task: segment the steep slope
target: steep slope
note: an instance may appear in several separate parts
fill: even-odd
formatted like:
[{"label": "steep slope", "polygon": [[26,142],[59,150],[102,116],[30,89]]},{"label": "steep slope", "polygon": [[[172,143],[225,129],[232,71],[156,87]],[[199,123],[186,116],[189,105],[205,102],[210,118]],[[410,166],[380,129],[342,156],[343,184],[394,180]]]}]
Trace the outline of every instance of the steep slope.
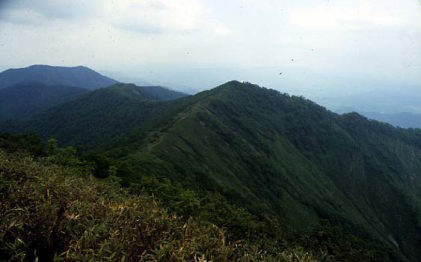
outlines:
[{"label": "steep slope", "polygon": [[42,65],[33,65],[25,68],[9,69],[0,73],[0,89],[5,88],[20,83],[36,82],[48,85],[54,85],[71,86],[91,89],[95,89],[109,86],[118,82],[100,74],[91,69],[82,66],[74,67],[65,67]]},{"label": "steep slope", "polygon": [[0,90],[0,121],[11,119],[16,119],[25,118],[51,107],[71,100],[79,96],[88,92],[88,90],[83,88],[67,86],[50,86],[39,83],[21,83],[1,89]]},{"label": "steep slope", "polygon": [[357,236],[357,242],[364,238],[375,241],[391,260],[416,261],[421,253],[421,131],[398,129],[386,124],[369,120],[357,114],[337,115],[304,98],[291,96],[250,84],[233,81],[196,95],[171,101],[159,101],[139,87],[131,85],[117,86],[98,90],[76,100],[54,108],[26,123],[27,127],[46,136],[55,136],[66,144],[74,144],[90,148],[101,145],[108,157],[114,160],[117,173],[128,186],[144,185],[144,177],[153,176],[157,179],[167,178],[181,184],[199,194],[204,191],[221,193],[235,205],[246,208],[256,216],[265,217],[275,217],[280,220],[282,230],[294,233],[311,232],[326,220]]},{"label": "steep slope", "polygon": [[368,120],[356,114],[339,116],[305,99],[281,94],[275,91],[237,82],[231,82],[170,105],[146,136],[144,132],[127,139],[121,147],[109,152],[109,156],[119,156],[120,152],[134,152],[126,156],[120,155],[125,167],[127,181],[133,183],[144,174],[154,174],[158,177],[168,177],[198,190],[220,191],[238,205],[245,207],[257,214],[274,214],[283,221],[283,225],[293,231],[309,231],[325,219],[355,234],[377,240],[390,250],[394,250],[401,260],[414,260],[421,255],[421,205],[421,151],[419,131],[397,129],[382,123]]},{"label": "steep slope", "polygon": [[142,126],[145,121],[159,116],[164,107],[164,102],[159,99],[171,100],[171,95],[176,96],[180,93],[164,89],[167,94],[163,93],[163,87],[156,92],[152,92],[152,88],[145,88],[136,86],[132,84],[117,84],[110,87],[96,90],[71,101],[57,106],[39,114],[33,116],[28,121],[18,122],[9,122],[5,124],[3,130],[10,131],[31,131],[40,134],[45,137],[55,136],[62,144],[82,146],[87,148],[107,142],[109,143],[119,136],[126,135],[134,129]]},{"label": "steep slope", "polygon": [[302,261],[316,261],[317,256],[307,250],[293,246],[281,248],[278,254],[271,256],[256,246],[231,241],[227,238],[225,230],[212,224],[192,218],[183,218],[169,212],[151,196],[143,192],[135,196],[122,189],[111,179],[103,181],[93,177],[87,163],[76,158],[74,154],[70,154],[64,149],[57,148],[48,154],[37,158],[28,154],[24,149],[41,147],[30,137],[28,142],[24,136],[8,137],[7,148],[0,142],[0,261],[54,261],[58,260],[73,261],[198,261],[198,256],[204,261],[289,261],[293,257]]}]

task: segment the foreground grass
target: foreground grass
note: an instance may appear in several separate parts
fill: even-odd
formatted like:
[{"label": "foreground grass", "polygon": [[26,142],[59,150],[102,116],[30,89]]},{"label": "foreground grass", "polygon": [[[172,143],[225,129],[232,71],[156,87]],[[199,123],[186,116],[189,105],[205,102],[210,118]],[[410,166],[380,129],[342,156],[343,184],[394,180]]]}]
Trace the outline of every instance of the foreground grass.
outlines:
[{"label": "foreground grass", "polygon": [[25,154],[8,154],[0,150],[0,260],[25,261],[38,259],[42,261],[60,260],[71,261],[260,261],[317,261],[314,257],[303,249],[295,248],[270,257],[263,251],[239,241],[232,243],[227,241],[225,231],[212,224],[199,222],[193,219],[182,219],[166,211],[151,197],[146,195],[134,196],[129,194],[110,179],[106,180],[99,180],[91,176],[88,169],[80,166],[72,167],[53,164],[45,159],[36,160]]}]

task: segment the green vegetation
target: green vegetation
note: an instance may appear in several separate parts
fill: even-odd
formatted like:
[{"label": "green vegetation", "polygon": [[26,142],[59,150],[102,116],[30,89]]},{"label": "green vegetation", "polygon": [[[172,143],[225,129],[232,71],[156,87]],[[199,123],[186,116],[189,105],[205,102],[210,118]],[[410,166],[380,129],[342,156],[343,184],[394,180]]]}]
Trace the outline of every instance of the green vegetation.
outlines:
[{"label": "green vegetation", "polygon": [[1,89],[0,90],[0,121],[11,119],[24,119],[52,107],[69,101],[79,96],[88,92],[88,90],[82,88],[67,86],[49,86],[38,83],[23,83]]},{"label": "green vegetation", "polygon": [[[228,240],[226,231],[212,224],[189,217],[181,217],[162,208],[153,197],[139,191],[136,196],[118,186],[117,178],[111,177],[105,180],[98,180],[91,175],[91,167],[88,163],[78,160],[71,148],[61,149],[56,147],[53,140],[48,146],[49,155],[35,159],[30,154],[20,151],[12,154],[0,149],[0,259],[19,261],[35,260],[48,261],[55,260],[78,261],[206,261],[210,260],[217,261],[260,261],[264,260],[283,261],[316,261],[315,257],[300,247],[285,248],[273,256],[255,246],[239,241],[233,242]],[[22,138],[11,138],[10,140],[22,140]]]},{"label": "green vegetation", "polygon": [[[314,103],[301,97],[291,96],[250,84],[233,81],[209,91],[170,101],[158,100],[132,85],[119,85],[95,91],[72,102],[59,106],[20,125],[15,130],[31,129],[45,137],[55,137],[64,145],[78,146],[82,155],[80,159],[73,157],[76,152],[73,148],[59,149],[50,142],[47,159],[59,165],[80,170],[88,170],[98,178],[119,180],[128,198],[151,197],[162,208],[181,221],[195,221],[201,225],[213,225],[224,232],[224,241],[229,245],[242,242],[249,249],[268,256],[276,257],[286,251],[299,250],[321,260],[374,261],[417,261],[421,254],[421,131],[414,129],[400,129],[375,121],[370,121],[356,113],[337,115]],[[213,252],[206,257],[218,258]]]},{"label": "green vegetation", "polygon": [[110,159],[116,159],[124,172],[119,173],[126,185],[136,184],[145,177],[152,175],[158,178],[167,178],[199,193],[205,191],[220,192],[231,204],[244,208],[259,219],[263,216],[275,217],[284,231],[294,234],[309,234],[321,226],[325,220],[356,236],[378,244],[377,250],[386,250],[403,260],[408,259],[413,260],[420,255],[420,175],[421,168],[419,142],[415,143],[420,132],[414,130],[402,130],[377,122],[368,120],[356,114],[339,116],[303,98],[290,96],[249,84],[230,82],[220,87],[183,100],[177,104],[169,106],[161,121],[157,121],[145,130],[115,144],[106,153]]},{"label": "green vegetation", "polygon": [[46,138],[52,137],[56,137],[61,144],[76,146],[84,150],[103,144],[107,144],[122,136],[126,135],[147,121],[159,117],[162,112],[165,105],[173,103],[170,100],[177,97],[184,96],[180,93],[159,87],[139,87],[132,84],[116,84],[109,87],[95,90],[74,100],[56,106],[46,111],[35,115],[27,121],[3,123],[2,131],[25,132],[30,132],[39,134]]},{"label": "green vegetation", "polygon": [[35,156],[41,156],[45,155],[45,147],[42,141],[39,136],[33,134],[23,135],[17,135],[4,133],[0,133],[0,148],[9,153],[29,152]]}]

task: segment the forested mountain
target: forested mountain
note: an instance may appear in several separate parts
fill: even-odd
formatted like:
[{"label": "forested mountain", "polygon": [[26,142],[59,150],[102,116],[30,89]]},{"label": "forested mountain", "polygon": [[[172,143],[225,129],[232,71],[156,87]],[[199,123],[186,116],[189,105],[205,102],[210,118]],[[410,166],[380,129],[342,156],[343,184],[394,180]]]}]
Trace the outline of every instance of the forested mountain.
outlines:
[{"label": "forested mountain", "polygon": [[0,89],[5,88],[20,83],[36,82],[49,85],[74,86],[89,89],[95,89],[109,86],[118,82],[100,74],[89,68],[83,66],[71,67],[65,67],[42,65],[33,65],[25,68],[13,69],[9,69],[0,73]]},{"label": "forested mountain", "polygon": [[131,138],[120,148],[114,148],[115,154],[122,157],[130,181],[134,183],[143,174],[154,174],[159,177],[165,176],[193,187],[222,192],[225,196],[256,214],[266,213],[275,215],[292,231],[310,231],[324,219],[356,232],[362,232],[408,258],[420,257],[421,235],[420,227],[421,167],[421,132],[414,130],[403,130],[375,121],[370,121],[357,114],[337,115],[303,98],[290,96],[249,84],[230,82],[210,91],[206,91],[182,101],[176,109],[170,107],[172,114],[145,133]]},{"label": "forested mountain", "polygon": [[[98,160],[99,166],[113,166],[112,171],[122,179],[122,184],[132,189],[150,190],[173,210],[181,214],[197,216],[229,229],[232,234],[258,238],[263,231],[267,243],[279,231],[289,235],[307,236],[304,243],[314,243],[316,250],[325,250],[336,259],[385,261],[389,260],[416,261],[421,255],[421,131],[401,129],[376,121],[371,121],[355,113],[338,115],[308,100],[250,84],[232,81],[209,91],[170,101],[160,101],[139,87],[123,85],[97,90],[71,102],[55,107],[22,125],[48,137],[53,136],[69,145],[89,145],[90,154],[99,154],[108,161]],[[216,208],[213,194],[219,194],[226,208]],[[255,221],[272,221],[270,230]],[[243,213],[230,209],[229,205],[244,209]]]},{"label": "forested mountain", "polygon": [[0,90],[0,121],[11,119],[20,119],[30,116],[48,108],[71,100],[79,96],[88,92],[88,90],[83,88],[77,87],[56,85],[52,86],[34,82],[32,83],[21,83],[1,89]]},{"label": "forested mountain", "polygon": [[28,121],[24,121],[20,123],[14,122],[9,122],[4,124],[5,128],[12,128],[16,127],[22,131],[32,131],[47,137],[53,136],[58,138],[61,143],[82,146],[86,147],[108,142],[122,135],[126,135],[135,128],[140,126],[147,120],[158,117],[163,108],[163,100],[167,101],[177,97],[182,97],[184,94],[159,87],[139,87],[132,84],[116,84],[112,86],[92,91],[82,96],[67,103],[62,104],[34,116]]}]

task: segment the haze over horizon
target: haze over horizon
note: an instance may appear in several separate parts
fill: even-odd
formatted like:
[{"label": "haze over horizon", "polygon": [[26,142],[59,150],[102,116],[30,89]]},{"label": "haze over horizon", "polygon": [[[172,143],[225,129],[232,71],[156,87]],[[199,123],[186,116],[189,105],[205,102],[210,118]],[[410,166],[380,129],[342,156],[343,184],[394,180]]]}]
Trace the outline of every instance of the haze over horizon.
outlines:
[{"label": "haze over horizon", "polygon": [[167,85],[183,90],[203,90],[233,79],[251,82],[290,93],[304,95],[313,99],[322,97],[387,90],[405,89],[409,92],[421,88],[421,20],[419,16],[421,4],[418,0],[331,1],[327,0],[282,2],[271,0],[260,1],[252,0],[215,1],[205,0],[181,0],[174,2],[161,0],[149,1],[122,0],[118,1],[102,0],[84,1],[80,0],[46,1],[5,0],[0,3],[0,69],[23,67],[33,64],[44,64],[68,66],[84,65],[122,81],[145,82]]}]

